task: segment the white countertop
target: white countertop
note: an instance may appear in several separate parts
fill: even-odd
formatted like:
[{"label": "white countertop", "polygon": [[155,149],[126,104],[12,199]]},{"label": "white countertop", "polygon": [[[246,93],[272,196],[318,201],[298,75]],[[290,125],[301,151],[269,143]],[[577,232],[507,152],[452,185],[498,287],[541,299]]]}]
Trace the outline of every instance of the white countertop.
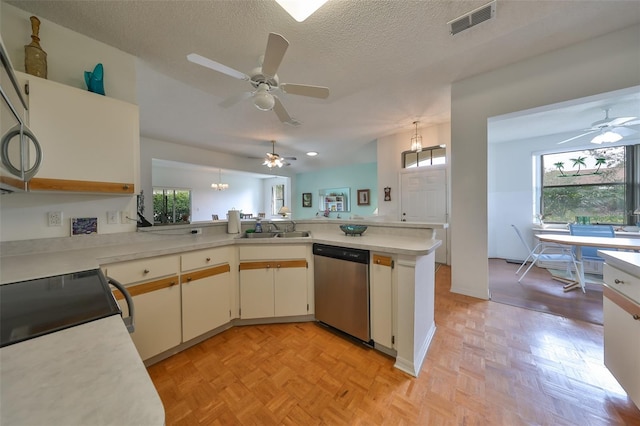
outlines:
[{"label": "white countertop", "polygon": [[0,349],[0,424],[5,425],[91,426],[110,425],[164,425],[165,419],[163,405],[152,382],[120,317],[116,315],[5,347]]},{"label": "white countertop", "polygon": [[622,251],[618,251],[598,250],[598,254],[605,259],[605,262],[633,276],[640,278],[640,253],[636,252]]},{"label": "white countertop", "polygon": [[[283,244],[318,243],[370,250],[385,253],[415,256],[421,256],[433,252],[442,242],[434,239],[399,235],[391,229],[386,232],[375,233],[368,230],[362,236],[347,236],[338,229],[320,229],[311,231],[311,237],[275,239],[239,238],[239,234],[220,234],[173,235],[153,234],[146,232],[127,236],[122,243],[62,250],[51,250],[34,253],[24,253],[13,255],[4,251],[0,261],[0,284],[8,283],[92,269],[111,263],[172,254],[188,251],[233,244]],[[134,237],[140,235],[140,242]],[[304,230],[300,225],[299,229]]]}]

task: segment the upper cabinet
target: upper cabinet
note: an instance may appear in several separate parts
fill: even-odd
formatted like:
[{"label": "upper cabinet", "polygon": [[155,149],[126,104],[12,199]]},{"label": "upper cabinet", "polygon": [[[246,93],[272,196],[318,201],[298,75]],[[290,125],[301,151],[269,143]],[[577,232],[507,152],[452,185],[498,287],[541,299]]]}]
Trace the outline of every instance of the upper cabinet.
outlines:
[{"label": "upper cabinet", "polygon": [[138,106],[115,99],[18,72],[19,80],[27,93],[29,127],[36,134],[42,146],[43,158],[39,171],[29,184],[29,191],[66,191],[92,193],[134,194],[139,183],[139,113]]}]

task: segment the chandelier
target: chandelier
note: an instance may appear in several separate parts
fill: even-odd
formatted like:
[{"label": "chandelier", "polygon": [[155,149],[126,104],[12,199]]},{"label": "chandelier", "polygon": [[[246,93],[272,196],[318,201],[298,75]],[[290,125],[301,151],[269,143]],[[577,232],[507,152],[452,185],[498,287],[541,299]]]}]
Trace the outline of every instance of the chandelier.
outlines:
[{"label": "chandelier", "polygon": [[264,161],[263,164],[269,168],[277,167],[281,168],[284,164],[283,160],[282,159],[279,155],[275,153],[275,141],[273,140],[271,141],[272,145],[272,152],[266,154],[267,156]]},{"label": "chandelier", "polygon": [[221,182],[221,171],[219,168],[219,176],[218,183],[213,183],[212,182],[211,187],[216,190],[221,191],[225,190],[229,188],[229,184]]},{"label": "chandelier", "polygon": [[411,146],[410,150],[416,152],[421,152],[422,150],[422,139],[421,135],[418,134],[418,121],[414,121],[413,123],[415,126],[415,134],[412,136],[411,141]]}]

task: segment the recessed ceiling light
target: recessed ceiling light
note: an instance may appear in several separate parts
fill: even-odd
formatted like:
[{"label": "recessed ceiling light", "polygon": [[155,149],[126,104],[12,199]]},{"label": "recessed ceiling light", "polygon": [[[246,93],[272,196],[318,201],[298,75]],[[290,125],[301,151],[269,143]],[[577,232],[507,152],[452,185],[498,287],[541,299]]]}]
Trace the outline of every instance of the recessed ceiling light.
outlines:
[{"label": "recessed ceiling light", "polygon": [[318,155],[318,152],[312,151],[306,153],[307,156],[313,157]]},{"label": "recessed ceiling light", "polygon": [[286,11],[298,22],[302,22],[322,6],[328,0],[276,0],[277,3]]}]

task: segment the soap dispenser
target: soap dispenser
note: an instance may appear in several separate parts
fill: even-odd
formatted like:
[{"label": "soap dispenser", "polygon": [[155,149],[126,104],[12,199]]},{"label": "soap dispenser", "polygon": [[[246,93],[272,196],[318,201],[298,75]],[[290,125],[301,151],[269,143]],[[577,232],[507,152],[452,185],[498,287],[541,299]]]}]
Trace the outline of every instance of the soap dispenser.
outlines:
[{"label": "soap dispenser", "polygon": [[255,228],[254,232],[257,233],[262,233],[262,229],[261,220],[262,219],[258,218],[256,220]]}]

